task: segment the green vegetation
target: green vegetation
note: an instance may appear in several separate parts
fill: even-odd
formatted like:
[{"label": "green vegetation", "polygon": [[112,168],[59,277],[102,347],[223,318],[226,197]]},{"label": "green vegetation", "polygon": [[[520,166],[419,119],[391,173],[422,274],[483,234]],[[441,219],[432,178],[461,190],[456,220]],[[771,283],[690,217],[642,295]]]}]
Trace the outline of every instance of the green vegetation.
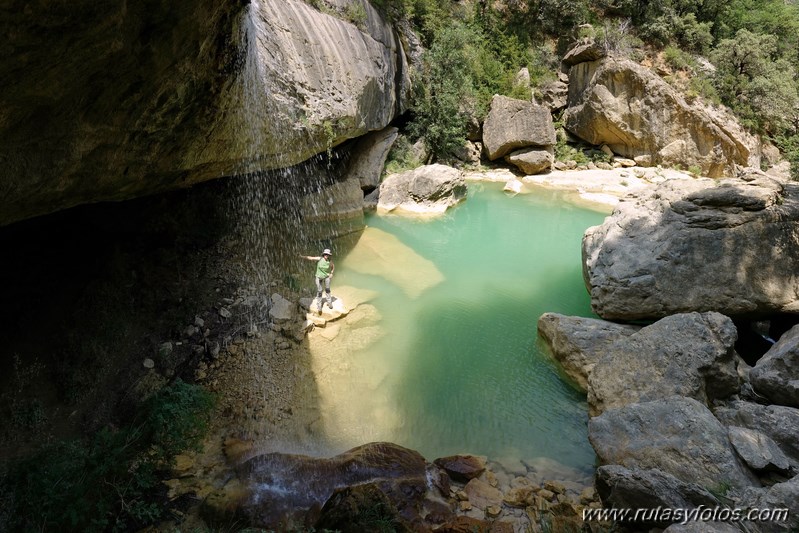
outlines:
[{"label": "green vegetation", "polygon": [[776,144],[790,161],[799,161],[799,73],[799,5],[781,0],[664,0],[656,3],[637,0],[603,0],[595,3],[582,0],[520,0],[512,2],[496,0],[471,4],[431,0],[376,0],[374,5],[393,18],[406,18],[419,31],[426,50],[422,72],[416,72],[418,92],[414,99],[409,131],[414,140],[423,134],[434,159],[448,159],[463,142],[467,121],[483,119],[493,93],[527,99],[527,88],[513,85],[514,75],[523,67],[528,67],[533,87],[554,78],[563,46],[577,38],[593,38],[609,51],[636,59],[662,50],[665,63],[676,72],[667,79],[684,90],[689,100],[700,98],[712,104],[722,103],[730,107],[748,128]]},{"label": "green vegetation", "polygon": [[124,531],[145,526],[159,519],[165,511],[165,503],[160,484],[160,473],[169,468],[173,456],[188,449],[196,449],[206,430],[213,403],[213,397],[201,387],[177,380],[148,400],[133,423],[123,428],[106,427],[89,439],[57,442],[49,445],[34,456],[12,465],[0,478],[0,523],[4,522],[10,531]]},{"label": "green vegetation", "polygon": [[385,170],[387,174],[397,173],[416,168],[425,162],[420,160],[414,151],[413,146],[406,135],[400,135],[393,145],[388,155]]}]

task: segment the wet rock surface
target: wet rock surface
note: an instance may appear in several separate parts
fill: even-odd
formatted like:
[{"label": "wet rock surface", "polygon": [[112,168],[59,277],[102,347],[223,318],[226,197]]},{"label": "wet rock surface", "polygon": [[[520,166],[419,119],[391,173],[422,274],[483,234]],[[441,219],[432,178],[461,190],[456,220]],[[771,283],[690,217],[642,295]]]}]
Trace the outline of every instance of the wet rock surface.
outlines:
[{"label": "wet rock surface", "polygon": [[455,481],[467,482],[472,479],[477,477],[485,471],[486,467],[486,462],[484,458],[468,455],[457,455],[436,459],[434,463],[445,470],[448,475]]},{"label": "wet rock surface", "polygon": [[[83,203],[123,199],[175,189],[238,172],[288,167],[368,131],[382,129],[405,107],[410,85],[408,64],[397,33],[368,2],[363,4],[365,19],[361,27],[296,0],[266,0],[244,4],[236,2],[160,2],[130,7],[111,2],[90,2],[81,0],[64,7],[51,6],[38,12],[36,22],[21,11],[8,11],[7,27],[13,27],[5,45],[0,77],[8,81],[0,90],[5,119],[0,128],[0,157],[8,170],[1,184],[0,225]],[[259,143],[242,142],[242,130]]]}]

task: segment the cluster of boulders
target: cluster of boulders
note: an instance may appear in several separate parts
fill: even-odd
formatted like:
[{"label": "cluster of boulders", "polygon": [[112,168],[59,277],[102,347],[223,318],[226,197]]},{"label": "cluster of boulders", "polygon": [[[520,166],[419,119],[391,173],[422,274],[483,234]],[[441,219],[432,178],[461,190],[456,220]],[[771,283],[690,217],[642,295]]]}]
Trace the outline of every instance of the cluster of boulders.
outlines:
[{"label": "cluster of boulders", "polygon": [[[604,506],[619,508],[789,508],[790,519],[738,524],[703,524],[707,531],[749,531],[752,524],[758,531],[789,531],[799,523],[799,325],[785,333],[771,328],[777,342],[764,354],[738,352],[739,327],[796,312],[799,283],[793,264],[799,255],[799,187],[751,170],[737,179],[665,183],[624,200],[603,225],[586,230],[583,246],[584,272],[595,312],[604,318],[653,322],[647,325],[618,324],[604,320],[546,314],[539,319],[539,332],[570,379],[587,393],[589,406],[589,438],[601,462],[594,483]],[[637,525],[678,531],[671,518],[643,517]]]},{"label": "cluster of boulders", "polygon": [[[557,170],[591,169],[610,170],[615,168],[664,166],[688,169],[693,173],[711,177],[730,176],[739,168],[760,167],[763,161],[779,179],[788,177],[788,170],[776,149],[747,132],[729,111],[705,105],[699,100],[687,101],[682,94],[653,71],[630,60],[608,55],[603,47],[591,41],[580,41],[565,54],[558,79],[531,90],[529,73],[522,69],[514,82],[520,88],[530,90],[531,99],[523,100],[495,94],[483,124],[473,120],[463,147],[454,154],[456,159],[467,165],[504,160],[519,174],[530,176]],[[458,188],[452,186],[457,171],[440,166],[428,166],[388,177],[380,184],[380,177],[387,154],[397,135],[395,127],[366,136],[354,153],[348,179],[358,180],[366,197],[365,206],[382,212],[439,213],[459,201]],[[601,157],[583,164],[573,160],[555,161],[555,147],[559,135],[565,141],[593,146]],[[556,132],[552,113],[562,113],[564,129]],[[519,192],[521,181],[510,178],[506,190],[513,193]],[[451,195],[452,200],[442,201],[443,195]],[[416,184],[422,175],[424,186]],[[420,153],[421,161],[428,155]]]}]

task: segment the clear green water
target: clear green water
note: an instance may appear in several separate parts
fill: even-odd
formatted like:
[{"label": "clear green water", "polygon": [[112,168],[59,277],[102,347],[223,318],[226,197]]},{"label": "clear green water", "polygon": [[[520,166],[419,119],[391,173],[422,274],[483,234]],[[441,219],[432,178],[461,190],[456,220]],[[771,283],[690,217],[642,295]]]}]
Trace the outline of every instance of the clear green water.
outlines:
[{"label": "clear green water", "polygon": [[387,439],[418,450],[429,458],[462,452],[525,459],[548,456],[570,467],[590,468],[596,459],[587,439],[587,410],[584,397],[564,381],[537,336],[537,318],[546,311],[593,317],[581,274],[580,242],[585,228],[600,223],[605,215],[579,208],[562,200],[558,193],[546,191],[508,197],[499,184],[471,184],[468,200],[438,219],[427,221],[395,216],[371,216],[366,223],[394,235],[420,255],[434,263],[446,279],[412,300],[386,277],[360,274],[345,268],[337,269],[335,282],[376,290],[379,294],[372,303],[382,313],[385,335],[372,346],[351,355],[354,375],[373,365],[391,369],[368,392],[358,392],[357,384],[351,387],[352,403],[381,403],[379,411],[390,415],[393,422],[384,426],[364,420],[363,440]]}]

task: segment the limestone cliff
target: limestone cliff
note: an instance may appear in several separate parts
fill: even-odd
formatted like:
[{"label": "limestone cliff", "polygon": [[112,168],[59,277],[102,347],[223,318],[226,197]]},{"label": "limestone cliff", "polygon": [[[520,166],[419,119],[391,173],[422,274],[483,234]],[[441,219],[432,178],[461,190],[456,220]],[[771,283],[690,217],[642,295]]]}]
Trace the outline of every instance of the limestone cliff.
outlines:
[{"label": "limestone cliff", "polygon": [[338,5],[360,4],[366,16],[357,25],[337,15],[324,13],[298,0],[222,1],[151,0],[133,3],[116,0],[76,0],[72,2],[0,0],[0,30],[4,36],[0,51],[0,225],[88,202],[123,199],[164,191],[235,173],[294,165],[345,140],[385,126],[403,107],[409,88],[407,62],[396,31],[364,0],[338,1]]}]

